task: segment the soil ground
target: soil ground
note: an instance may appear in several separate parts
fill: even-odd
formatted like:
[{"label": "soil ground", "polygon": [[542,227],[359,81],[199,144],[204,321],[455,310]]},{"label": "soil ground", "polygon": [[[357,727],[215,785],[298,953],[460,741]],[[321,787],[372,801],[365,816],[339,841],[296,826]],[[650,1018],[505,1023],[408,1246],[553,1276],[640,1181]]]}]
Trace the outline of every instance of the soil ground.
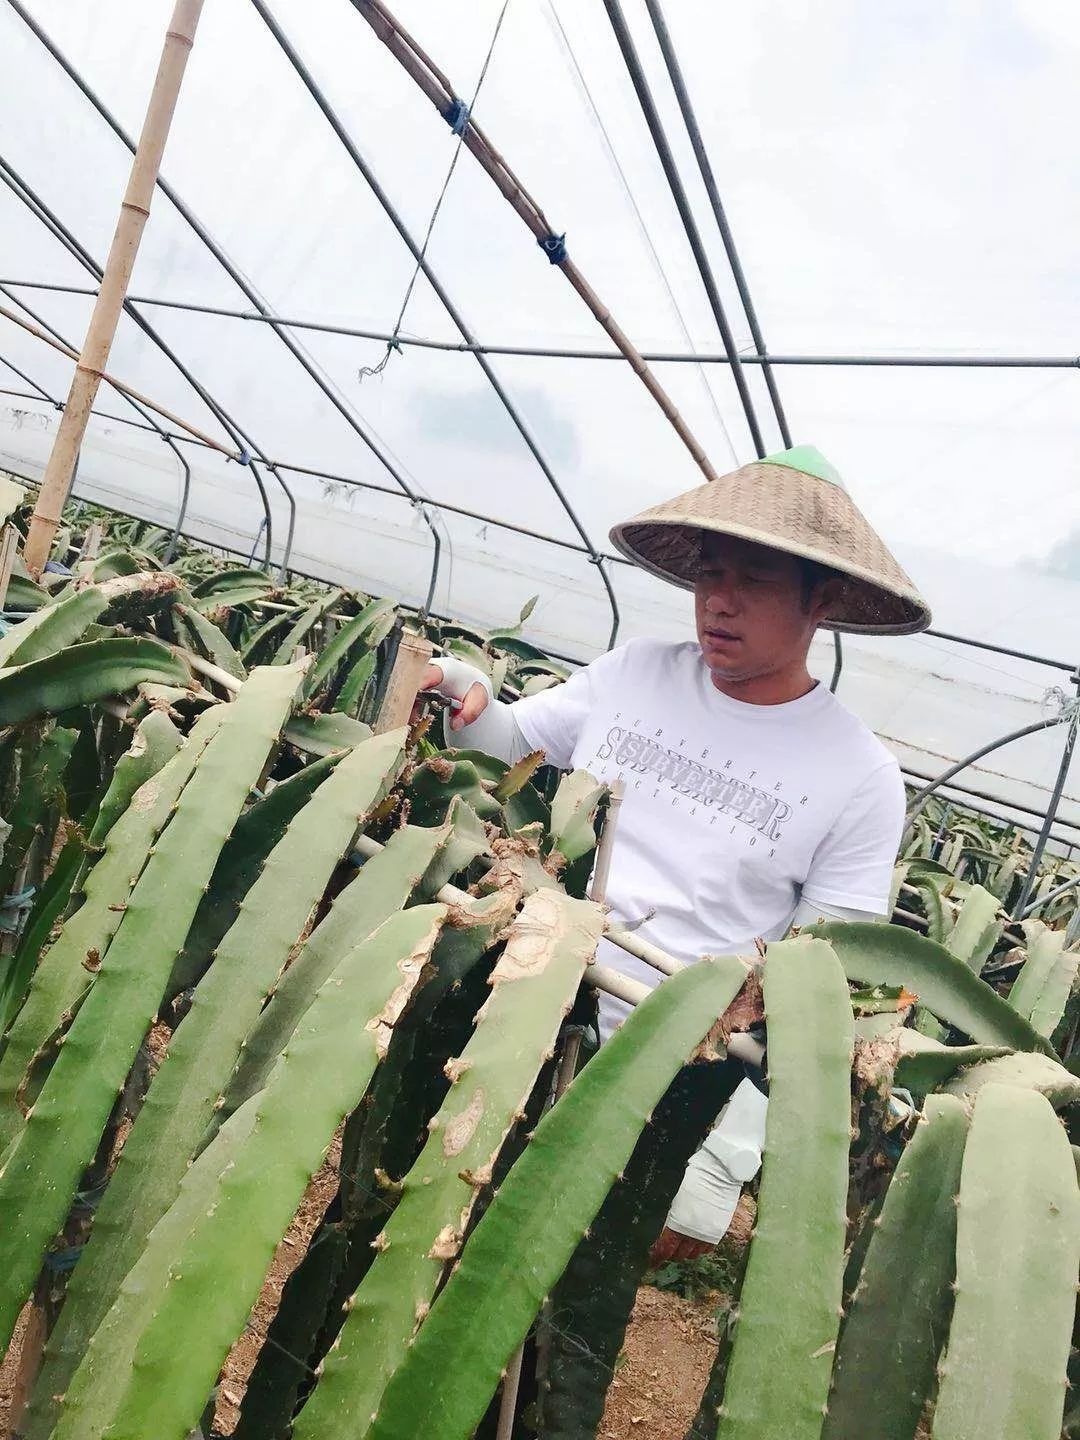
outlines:
[{"label": "soil ground", "polygon": [[715,1307],[645,1286],[639,1292],[615,1377],[612,1382],[597,1440],[683,1440],[696,1412],[717,1351]]}]

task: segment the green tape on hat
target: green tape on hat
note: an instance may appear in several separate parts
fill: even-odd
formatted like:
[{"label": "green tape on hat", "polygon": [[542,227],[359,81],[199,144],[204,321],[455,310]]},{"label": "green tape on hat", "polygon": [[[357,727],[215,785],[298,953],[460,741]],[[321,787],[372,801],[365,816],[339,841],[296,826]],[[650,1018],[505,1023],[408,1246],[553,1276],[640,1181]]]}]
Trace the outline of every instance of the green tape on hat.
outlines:
[{"label": "green tape on hat", "polygon": [[835,484],[846,493],[846,487],[838,471],[814,446],[801,445],[768,456],[760,463],[785,466]]}]

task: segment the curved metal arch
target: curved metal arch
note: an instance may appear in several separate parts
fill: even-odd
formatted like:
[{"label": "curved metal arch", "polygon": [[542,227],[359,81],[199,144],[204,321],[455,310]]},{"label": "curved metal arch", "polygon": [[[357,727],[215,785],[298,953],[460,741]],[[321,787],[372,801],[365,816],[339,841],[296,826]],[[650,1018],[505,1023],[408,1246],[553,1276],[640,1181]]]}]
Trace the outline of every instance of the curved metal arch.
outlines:
[{"label": "curved metal arch", "polygon": [[509,396],[488,360],[476,346],[475,337],[376,176],[303,60],[263,0],[251,0],[252,5],[271,33],[351,160],[366,182],[419,268],[426,278],[475,358],[588,551],[591,561],[599,572],[612,612],[612,624],[608,644],[609,650],[615,644],[620,624],[620,614],[613,586],[605,570],[603,557],[594,545],[525,420]]},{"label": "curved metal arch", "polygon": [[[269,324],[310,378],[422,514],[422,500],[366,427],[340,398],[294,340],[278,322],[257,292],[174,188],[158,173],[156,184],[230,278]],[[8,0],[9,4],[125,147],[134,155],[135,142],[95,92],[19,0]],[[290,501],[290,527],[282,568],[284,572],[291,549],[295,517],[295,503],[291,493],[273,468],[269,467]],[[433,595],[438,575],[440,542],[429,516],[423,515],[432,535],[434,551],[430,590]],[[254,449],[249,440],[248,449]]]},{"label": "curved metal arch", "polygon": [[[149,423],[139,427],[157,433],[173,452],[181,466],[182,474],[182,485],[181,498],[176,520],[163,556],[164,565],[171,563],[185,519],[190,496],[191,478],[190,466],[170,434],[163,429],[150,412],[135,401],[121,393],[121,397]],[[18,376],[58,411],[65,409],[65,402],[52,395],[28,374],[20,369],[0,353],[0,363]],[[0,284],[0,290],[17,304],[17,300]],[[58,332],[51,330],[55,337],[62,340]]]},{"label": "curved metal arch", "polygon": [[[0,155],[0,177],[10,190],[88,272],[100,283],[102,269],[73,233],[7,161]],[[262,457],[262,451],[204,387],[147,320],[125,299],[124,309],[136,324],[173,364],[219,421],[238,447]],[[267,523],[265,565],[269,569],[272,541],[272,520],[265,485],[254,462],[248,462],[262,501]],[[283,563],[287,562],[295,523],[295,500],[285,482],[270,467],[291,506],[289,532]],[[17,304],[46,329],[53,330],[22,301],[4,291]]]}]

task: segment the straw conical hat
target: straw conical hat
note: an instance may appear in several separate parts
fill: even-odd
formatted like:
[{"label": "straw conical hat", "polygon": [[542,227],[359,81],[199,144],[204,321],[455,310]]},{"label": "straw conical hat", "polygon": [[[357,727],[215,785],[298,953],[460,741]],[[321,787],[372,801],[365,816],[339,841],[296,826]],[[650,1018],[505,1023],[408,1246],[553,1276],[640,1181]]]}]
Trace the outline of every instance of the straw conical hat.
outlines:
[{"label": "straw conical hat", "polygon": [[842,631],[902,635],[926,629],[932,619],[926,602],[850,498],[836,469],[812,446],[799,446],[756,461],[652,508],[613,528],[609,537],[619,552],[654,574],[684,588],[693,588],[699,567],[703,536],[707,532],[731,535],[812,560],[841,573],[846,580],[840,600],[824,627]]}]

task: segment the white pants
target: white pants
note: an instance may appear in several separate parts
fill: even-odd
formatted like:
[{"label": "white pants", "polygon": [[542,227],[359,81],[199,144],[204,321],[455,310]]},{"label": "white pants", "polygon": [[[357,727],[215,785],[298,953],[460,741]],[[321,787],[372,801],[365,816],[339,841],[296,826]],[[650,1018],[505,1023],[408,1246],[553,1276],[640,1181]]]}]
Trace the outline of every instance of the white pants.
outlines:
[{"label": "white pants", "polygon": [[744,1079],[736,1089],[714,1128],[689,1163],[685,1176],[673,1202],[666,1223],[669,1228],[694,1239],[715,1244],[725,1235],[733,1216],[744,1184],[755,1176],[761,1164],[764,1143],[767,1099],[750,1081]]}]

